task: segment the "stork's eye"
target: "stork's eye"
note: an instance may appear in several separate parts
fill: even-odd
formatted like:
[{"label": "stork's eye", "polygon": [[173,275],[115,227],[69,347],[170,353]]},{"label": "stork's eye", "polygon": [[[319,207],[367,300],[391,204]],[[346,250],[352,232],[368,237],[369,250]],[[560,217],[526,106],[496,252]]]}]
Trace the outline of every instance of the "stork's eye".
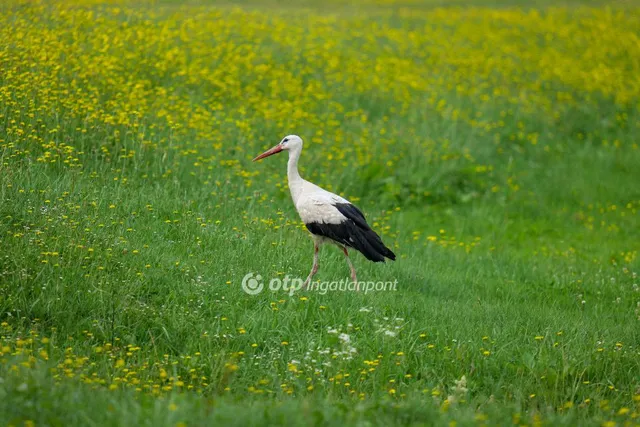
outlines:
[{"label": "stork's eye", "polygon": [[288,142],[288,138],[284,138],[286,139],[283,139],[282,143],[284,143]]}]

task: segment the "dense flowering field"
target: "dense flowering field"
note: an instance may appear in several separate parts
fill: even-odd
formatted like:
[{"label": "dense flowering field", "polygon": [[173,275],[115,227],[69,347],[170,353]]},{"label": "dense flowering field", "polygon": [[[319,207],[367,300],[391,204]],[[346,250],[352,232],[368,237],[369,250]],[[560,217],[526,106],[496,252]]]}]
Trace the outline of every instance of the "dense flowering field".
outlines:
[{"label": "dense flowering field", "polygon": [[[487,3],[446,7],[419,1],[328,2],[295,4],[244,2],[242,6],[87,0],[76,2],[11,0],[0,7],[0,424],[97,424],[195,425],[213,421],[242,423],[371,423],[640,425],[640,221],[640,10],[631,6],[495,7]],[[397,281],[397,292],[243,293],[240,283],[247,272],[260,272],[262,277],[305,276],[311,264],[312,246],[289,198],[283,155],[253,164],[250,159],[291,133],[306,140],[300,168],[304,177],[357,203],[398,256],[396,263],[375,265],[358,256],[354,260],[364,280]],[[325,247],[319,280],[339,280],[349,274],[338,250]]]}]

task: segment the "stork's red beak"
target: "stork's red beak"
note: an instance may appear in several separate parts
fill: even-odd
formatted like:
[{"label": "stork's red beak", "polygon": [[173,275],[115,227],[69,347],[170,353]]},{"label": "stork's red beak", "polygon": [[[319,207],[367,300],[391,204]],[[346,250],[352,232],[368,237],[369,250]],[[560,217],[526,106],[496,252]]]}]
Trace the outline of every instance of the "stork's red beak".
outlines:
[{"label": "stork's red beak", "polygon": [[280,152],[283,150],[282,146],[279,144],[266,151],[253,159],[254,163],[256,161],[272,155]]}]

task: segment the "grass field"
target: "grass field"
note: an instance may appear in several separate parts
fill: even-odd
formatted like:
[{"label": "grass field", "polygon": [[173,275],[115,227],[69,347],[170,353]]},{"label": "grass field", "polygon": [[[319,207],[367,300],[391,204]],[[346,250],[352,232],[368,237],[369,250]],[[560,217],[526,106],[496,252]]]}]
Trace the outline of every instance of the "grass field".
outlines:
[{"label": "grass field", "polygon": [[[640,426],[640,98],[640,6],[632,2],[519,6],[502,2],[337,1],[208,3],[13,1],[0,5],[0,425],[201,425],[219,422],[233,425],[350,424]],[[251,159],[289,134],[299,134],[305,141],[300,173],[306,178],[357,203],[399,258],[394,263],[372,264],[358,254],[352,257],[362,281],[398,281],[396,292],[263,292],[254,296],[242,292],[242,277],[251,272],[264,278],[307,277],[312,261],[312,243],[289,198],[284,154],[252,164]],[[348,278],[349,269],[337,248],[323,247],[318,281]]]}]

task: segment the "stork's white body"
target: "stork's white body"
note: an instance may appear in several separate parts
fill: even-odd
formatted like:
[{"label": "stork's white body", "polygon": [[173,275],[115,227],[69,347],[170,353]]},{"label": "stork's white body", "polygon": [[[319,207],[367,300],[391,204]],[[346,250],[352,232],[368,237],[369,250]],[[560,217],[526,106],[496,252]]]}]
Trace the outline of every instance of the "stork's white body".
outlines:
[{"label": "stork's white body", "polygon": [[288,181],[291,194],[294,205],[302,221],[306,224],[315,222],[319,222],[333,224],[339,224],[347,219],[335,208],[335,204],[340,203],[350,203],[349,201],[314,184],[301,178],[297,169],[298,154],[291,152],[288,164]]}]

